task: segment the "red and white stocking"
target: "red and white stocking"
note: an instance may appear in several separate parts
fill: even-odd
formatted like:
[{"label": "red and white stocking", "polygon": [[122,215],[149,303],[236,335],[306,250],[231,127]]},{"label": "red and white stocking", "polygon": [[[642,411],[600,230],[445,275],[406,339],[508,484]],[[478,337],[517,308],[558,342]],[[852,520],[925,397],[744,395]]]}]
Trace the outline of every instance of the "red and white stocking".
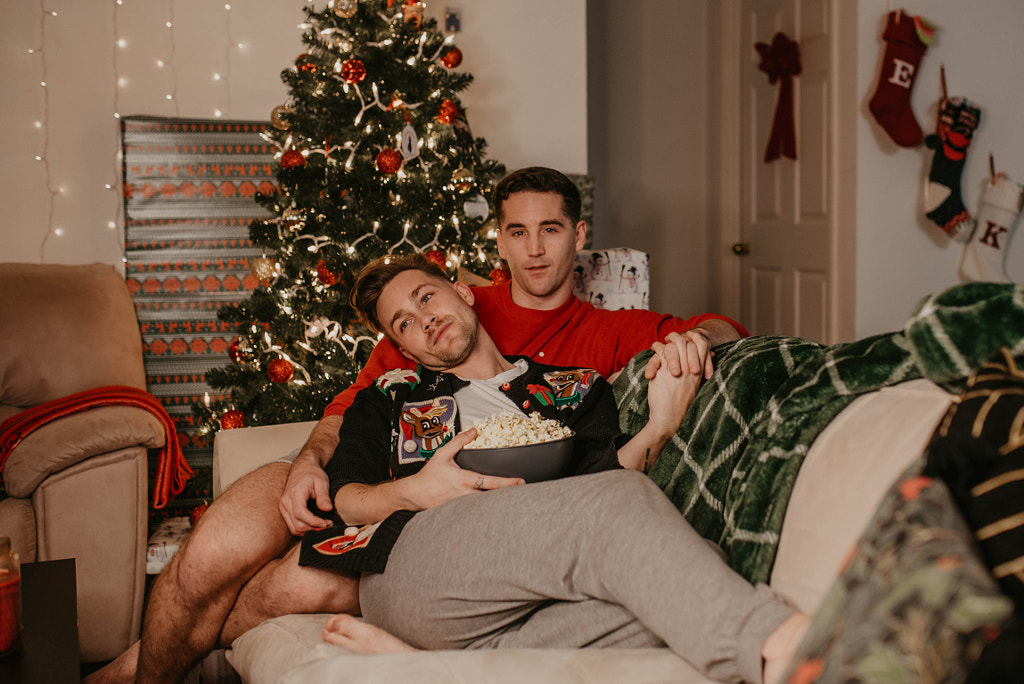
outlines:
[{"label": "red and white stocking", "polygon": [[960,266],[961,277],[966,280],[1010,283],[1004,269],[1006,250],[1022,207],[1022,186],[1010,180],[1003,174],[999,174],[986,183],[979,204],[977,226],[971,240],[965,247]]}]

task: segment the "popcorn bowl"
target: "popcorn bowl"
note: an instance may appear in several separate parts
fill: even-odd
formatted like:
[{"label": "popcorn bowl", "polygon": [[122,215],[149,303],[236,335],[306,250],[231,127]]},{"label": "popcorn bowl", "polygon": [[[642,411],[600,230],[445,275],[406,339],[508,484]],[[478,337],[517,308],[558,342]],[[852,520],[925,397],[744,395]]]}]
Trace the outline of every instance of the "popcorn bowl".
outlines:
[{"label": "popcorn bowl", "polygon": [[527,483],[555,479],[565,475],[572,457],[573,437],[569,436],[556,440],[525,445],[495,448],[464,448],[455,456],[455,462],[462,468],[486,475],[523,478]]}]

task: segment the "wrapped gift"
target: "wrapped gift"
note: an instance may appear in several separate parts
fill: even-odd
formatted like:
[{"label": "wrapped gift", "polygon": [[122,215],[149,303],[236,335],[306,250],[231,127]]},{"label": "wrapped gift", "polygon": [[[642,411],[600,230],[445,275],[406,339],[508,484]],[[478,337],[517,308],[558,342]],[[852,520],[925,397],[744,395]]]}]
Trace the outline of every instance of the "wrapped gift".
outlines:
[{"label": "wrapped gift", "polygon": [[148,544],[146,570],[147,574],[154,575],[159,574],[184,542],[193,527],[188,516],[168,518],[162,521],[150,538]]}]

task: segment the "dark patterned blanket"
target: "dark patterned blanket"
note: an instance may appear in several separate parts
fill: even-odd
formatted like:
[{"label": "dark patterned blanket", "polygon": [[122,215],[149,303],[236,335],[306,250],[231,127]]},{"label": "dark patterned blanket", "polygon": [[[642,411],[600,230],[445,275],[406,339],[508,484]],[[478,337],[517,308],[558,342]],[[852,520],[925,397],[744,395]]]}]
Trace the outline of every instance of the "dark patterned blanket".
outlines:
[{"label": "dark patterned blanket", "polygon": [[[768,581],[786,508],[803,459],[815,438],[840,411],[861,395],[903,381],[924,376],[952,392],[959,391],[971,370],[981,365],[994,350],[1004,345],[1016,354],[1024,351],[1024,286],[969,282],[921,300],[902,330],[831,347],[791,337],[757,336],[722,345],[715,349],[716,374],[702,386],[676,435],[649,473],[699,533],[721,545],[731,566],[752,582]],[[650,352],[639,354],[614,383],[622,430],[634,434],[646,423],[648,411],[643,370]]]}]

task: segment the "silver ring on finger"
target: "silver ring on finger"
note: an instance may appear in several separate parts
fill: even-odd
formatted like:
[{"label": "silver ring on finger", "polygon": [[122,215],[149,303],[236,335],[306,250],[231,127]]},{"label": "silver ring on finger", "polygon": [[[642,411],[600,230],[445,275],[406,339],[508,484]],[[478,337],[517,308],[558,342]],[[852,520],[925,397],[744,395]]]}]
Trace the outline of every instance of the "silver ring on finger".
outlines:
[{"label": "silver ring on finger", "polygon": [[482,476],[478,477],[475,484],[475,488],[478,490],[482,490],[484,487],[484,479]]}]

